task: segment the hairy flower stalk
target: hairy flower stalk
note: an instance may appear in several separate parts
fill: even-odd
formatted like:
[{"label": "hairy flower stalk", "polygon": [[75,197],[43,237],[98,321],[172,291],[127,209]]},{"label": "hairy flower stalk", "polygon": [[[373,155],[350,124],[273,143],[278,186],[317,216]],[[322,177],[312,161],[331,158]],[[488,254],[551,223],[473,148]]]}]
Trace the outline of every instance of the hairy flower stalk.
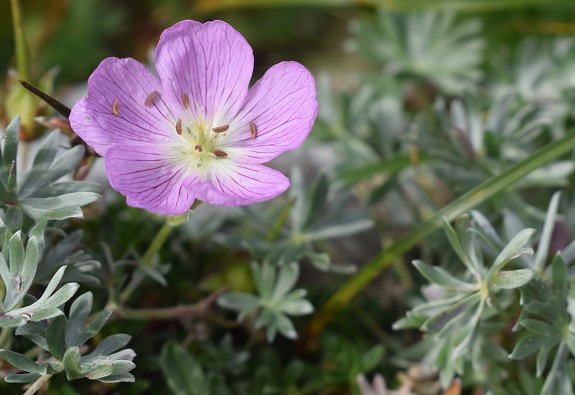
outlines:
[{"label": "hairy flower stalk", "polygon": [[219,20],[203,24],[188,20],[179,23],[163,32],[155,53],[155,62],[159,79],[134,59],[106,58],[88,80],[88,95],[73,107],[70,122],[75,132],[104,158],[111,186],[126,196],[129,205],[162,214],[182,214],[191,207],[195,199],[218,205],[231,206],[244,205],[268,200],[285,191],[290,183],[283,174],[262,165],[284,152],[298,147],[308,135],[317,114],[314,78],[303,66],[295,62],[281,62],[273,67],[248,91],[253,69],[253,52],[246,40],[228,24]]}]

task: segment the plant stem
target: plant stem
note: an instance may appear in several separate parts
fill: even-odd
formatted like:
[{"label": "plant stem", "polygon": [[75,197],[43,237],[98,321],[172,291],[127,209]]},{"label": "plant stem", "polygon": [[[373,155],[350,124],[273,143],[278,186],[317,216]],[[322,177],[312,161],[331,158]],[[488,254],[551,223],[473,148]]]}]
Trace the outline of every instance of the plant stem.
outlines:
[{"label": "plant stem", "polygon": [[203,315],[213,303],[226,289],[225,287],[214,292],[194,305],[184,305],[162,308],[140,309],[119,308],[116,312],[118,316],[123,319],[134,320],[168,320],[180,317],[191,317]]},{"label": "plant stem", "polygon": [[575,131],[574,129],[561,138],[544,146],[523,160],[511,166],[507,170],[475,187],[440,210],[431,218],[413,229],[388,248],[384,250],[374,257],[352,277],[347,280],[325,304],[312,319],[303,340],[307,342],[316,336],[337,314],[344,307],[369,283],[383,270],[389,266],[397,258],[412,248],[436,230],[441,228],[444,218],[450,221],[470,210],[519,181],[534,170],[570,151],[575,147]]},{"label": "plant stem", "polygon": [[139,266],[151,266],[153,262],[154,257],[159,251],[167,239],[174,227],[168,220],[159,231],[156,235],[152,242],[143,256]]},{"label": "plant stem", "polygon": [[120,305],[123,305],[140,284],[144,277],[140,270],[142,268],[151,266],[153,263],[153,258],[163,245],[167,239],[174,227],[167,221],[166,221],[155,237],[140,261],[138,266],[132,277],[132,279],[120,295]]},{"label": "plant stem", "polygon": [[46,374],[42,376],[35,382],[32,385],[23,395],[31,395],[36,393],[52,376],[52,374]]},{"label": "plant stem", "polygon": [[26,47],[24,37],[21,15],[19,0],[11,0],[11,8],[15,43],[18,77],[23,80],[29,80],[28,70],[27,65]]},{"label": "plant stem", "polygon": [[[128,300],[131,295],[137,288],[145,277],[141,270],[142,268],[151,267],[154,262],[153,258],[161,248],[174,228],[187,221],[188,217],[188,213],[177,216],[167,216],[164,225],[160,229],[150,244],[139,263],[134,273],[130,282],[122,292],[119,299],[120,305],[121,306]],[[191,212],[197,208],[202,202],[197,200],[191,208]],[[111,303],[108,303],[109,307],[116,309]]]}]

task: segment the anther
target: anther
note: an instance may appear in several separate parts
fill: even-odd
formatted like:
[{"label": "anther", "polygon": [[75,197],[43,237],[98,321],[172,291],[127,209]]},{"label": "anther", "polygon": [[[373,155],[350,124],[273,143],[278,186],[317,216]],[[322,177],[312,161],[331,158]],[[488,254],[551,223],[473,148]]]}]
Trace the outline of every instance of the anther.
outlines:
[{"label": "anther", "polygon": [[228,155],[227,153],[223,151],[218,149],[219,150],[215,150],[214,153],[217,157],[227,157]]},{"label": "anther", "polygon": [[182,120],[180,119],[179,118],[176,124],[176,131],[178,135],[181,135],[182,133]]},{"label": "anther", "polygon": [[194,147],[195,149],[196,150],[200,152],[202,152],[203,148],[202,149],[202,145],[199,144]]},{"label": "anther", "polygon": [[116,99],[114,102],[112,106],[112,111],[115,116],[119,116],[119,103]]},{"label": "anther", "polygon": [[230,125],[227,124],[222,126],[212,128],[212,131],[216,133],[221,133],[226,132],[229,128]]},{"label": "anther", "polygon": [[182,103],[184,107],[185,110],[189,109],[189,96],[187,94],[183,93],[181,96]]},{"label": "anther", "polygon": [[158,94],[158,92],[157,91],[153,91],[153,92],[149,94],[145,101],[145,106],[149,106],[154,100]]},{"label": "anther", "polygon": [[253,140],[256,138],[257,134],[257,130],[256,125],[252,122],[250,122],[249,125],[250,133],[252,141]]}]

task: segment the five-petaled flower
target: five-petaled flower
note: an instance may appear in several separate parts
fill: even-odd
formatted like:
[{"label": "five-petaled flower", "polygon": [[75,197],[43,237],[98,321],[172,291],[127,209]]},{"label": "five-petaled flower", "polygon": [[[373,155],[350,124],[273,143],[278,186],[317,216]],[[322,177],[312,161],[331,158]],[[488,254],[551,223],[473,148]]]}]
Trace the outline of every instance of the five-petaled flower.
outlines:
[{"label": "five-petaled flower", "polygon": [[317,114],[314,78],[303,66],[295,62],[282,62],[272,67],[248,90],[253,68],[253,51],[243,36],[225,22],[215,21],[203,24],[187,19],[162,32],[155,54],[155,63],[159,78],[134,59],[107,58],[101,63],[88,80],[88,94],[73,107],[70,121],[75,132],[105,158],[108,177],[113,188],[126,196],[129,205],[162,214],[182,214],[190,208],[195,199],[218,205],[231,206],[251,204],[273,198],[288,189],[289,181],[282,173],[262,165],[285,151],[298,147],[308,135]]}]

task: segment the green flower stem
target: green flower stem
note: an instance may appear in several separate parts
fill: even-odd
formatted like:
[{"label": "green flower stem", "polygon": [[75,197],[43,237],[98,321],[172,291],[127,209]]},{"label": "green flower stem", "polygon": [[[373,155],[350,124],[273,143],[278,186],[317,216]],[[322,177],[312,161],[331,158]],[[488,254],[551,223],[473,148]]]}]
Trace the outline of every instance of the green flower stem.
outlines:
[{"label": "green flower stem", "polygon": [[52,374],[46,374],[42,376],[41,376],[37,381],[32,384],[29,388],[23,395],[31,395],[36,393],[52,376]]},{"label": "green flower stem", "polygon": [[558,140],[551,142],[523,160],[511,166],[500,174],[486,181],[469,191],[438,211],[433,217],[413,229],[389,247],[374,257],[352,277],[347,280],[325,304],[312,319],[303,340],[308,341],[314,338],[338,313],[345,306],[368,284],[383,270],[389,266],[395,260],[442,226],[443,217],[451,221],[513,185],[522,179],[534,170],[567,153],[575,147],[575,129]]},{"label": "green flower stem", "polygon": [[[154,238],[140,261],[138,266],[135,271],[130,282],[122,292],[119,299],[120,305],[121,307],[125,303],[140,284],[144,277],[143,273],[139,269],[152,266],[154,262],[154,257],[159,251],[166,241],[174,228],[187,221],[188,217],[188,213],[176,216],[167,216],[166,221]],[[190,210],[192,212],[203,202],[196,200]],[[110,303],[107,306],[117,311],[117,307]]]},{"label": "green flower stem", "polygon": [[168,219],[156,235],[152,242],[143,256],[140,263],[140,266],[152,266],[154,256],[156,255],[163,245],[167,239],[174,227]]},{"label": "green flower stem", "polygon": [[120,295],[120,305],[123,305],[140,284],[144,277],[142,273],[138,269],[151,266],[153,263],[153,259],[155,255],[161,248],[174,228],[174,226],[167,220],[157,234],[140,261],[138,266],[132,277],[132,279]]},{"label": "green flower stem", "polygon": [[26,47],[25,43],[22,23],[19,0],[11,0],[11,8],[15,43],[18,77],[23,80],[29,80],[27,61]]}]

